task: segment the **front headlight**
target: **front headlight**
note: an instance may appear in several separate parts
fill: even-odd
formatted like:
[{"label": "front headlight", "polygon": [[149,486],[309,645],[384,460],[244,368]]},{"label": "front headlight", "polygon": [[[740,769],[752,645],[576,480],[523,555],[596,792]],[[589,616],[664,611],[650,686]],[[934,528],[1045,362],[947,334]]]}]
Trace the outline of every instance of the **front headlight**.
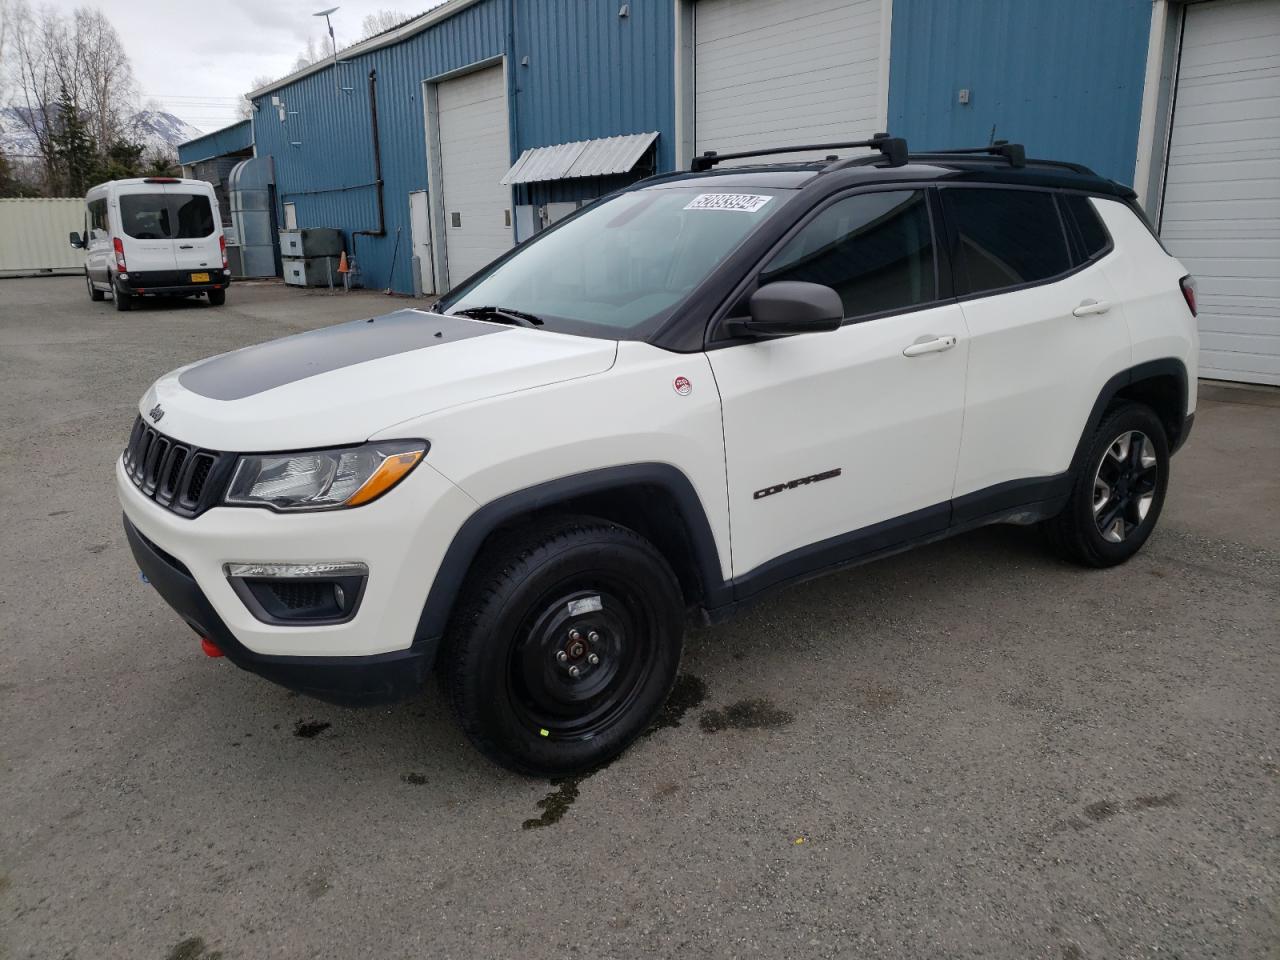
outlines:
[{"label": "front headlight", "polygon": [[351,448],[279,454],[244,455],[238,461],[223,502],[232,505],[266,506],[279,511],[322,510],[358,506],[376,499],[400,482],[423,457],[428,447],[423,440],[375,442]]}]

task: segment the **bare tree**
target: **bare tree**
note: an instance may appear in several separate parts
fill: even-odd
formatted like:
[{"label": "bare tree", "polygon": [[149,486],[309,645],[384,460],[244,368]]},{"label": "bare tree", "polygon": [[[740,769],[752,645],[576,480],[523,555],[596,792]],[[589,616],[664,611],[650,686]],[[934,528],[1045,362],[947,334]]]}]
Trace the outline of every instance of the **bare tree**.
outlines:
[{"label": "bare tree", "polygon": [[100,10],[81,6],[74,15],[75,46],[85,61],[81,70],[78,104],[88,115],[89,125],[100,151],[105,152],[126,118],[121,107],[135,104],[137,92],[130,61],[117,32]]},{"label": "bare tree", "polygon": [[293,66],[293,71],[297,71],[319,61],[327,56],[323,43],[318,43],[314,37],[308,37],[306,47],[298,55]]},{"label": "bare tree", "polygon": [[411,19],[411,16],[392,10],[380,10],[375,13],[364,16],[362,24],[362,39],[368,39],[401,25]]},{"label": "bare tree", "polygon": [[[253,104],[249,97],[247,92],[237,106],[237,115],[239,119],[248,119],[252,117],[253,113]],[[250,90],[256,90],[269,83],[276,78],[266,75],[260,75],[253,78]]]},{"label": "bare tree", "polygon": [[56,180],[56,153],[53,142],[60,80],[48,54],[47,38],[54,33],[57,15],[45,8],[38,16],[24,0],[13,0],[7,11],[7,40],[13,51],[5,60],[6,84],[12,91],[11,102],[13,116],[31,133],[47,185],[52,186]]}]

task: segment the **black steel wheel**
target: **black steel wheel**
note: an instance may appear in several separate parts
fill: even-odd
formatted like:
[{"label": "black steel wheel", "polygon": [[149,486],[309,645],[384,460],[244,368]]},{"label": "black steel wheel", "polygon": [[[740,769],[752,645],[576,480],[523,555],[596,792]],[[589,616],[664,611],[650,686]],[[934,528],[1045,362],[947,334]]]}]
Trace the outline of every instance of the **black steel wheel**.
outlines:
[{"label": "black steel wheel", "polygon": [[1044,524],[1051,543],[1067,558],[1094,568],[1120,564],[1138,552],[1154,528],[1161,511],[1168,484],[1170,455],[1164,426],[1156,414],[1147,406],[1134,403],[1115,409],[1105,417],[1095,433],[1075,481],[1070,499],[1061,513]]},{"label": "black steel wheel", "polygon": [[595,518],[571,518],[542,523],[495,543],[477,563],[438,660],[446,693],[465,732],[482,752],[504,766],[527,774],[562,775],[593,768],[618,754],[646,728],[668,695],[678,668],[683,629],[683,602],[679,586],[667,562],[653,546],[631,530]]}]

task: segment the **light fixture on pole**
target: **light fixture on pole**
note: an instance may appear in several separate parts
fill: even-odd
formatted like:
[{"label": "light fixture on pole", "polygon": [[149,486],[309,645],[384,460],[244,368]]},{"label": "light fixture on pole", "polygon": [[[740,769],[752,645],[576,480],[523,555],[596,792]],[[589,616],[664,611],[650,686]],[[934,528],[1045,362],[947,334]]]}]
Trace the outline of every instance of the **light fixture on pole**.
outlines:
[{"label": "light fixture on pole", "polygon": [[336,69],[337,63],[337,55],[335,34],[330,19],[330,15],[337,11],[341,7],[334,7],[312,14],[316,17],[324,17],[326,22],[333,52],[333,67],[335,87],[335,92],[341,92]]}]

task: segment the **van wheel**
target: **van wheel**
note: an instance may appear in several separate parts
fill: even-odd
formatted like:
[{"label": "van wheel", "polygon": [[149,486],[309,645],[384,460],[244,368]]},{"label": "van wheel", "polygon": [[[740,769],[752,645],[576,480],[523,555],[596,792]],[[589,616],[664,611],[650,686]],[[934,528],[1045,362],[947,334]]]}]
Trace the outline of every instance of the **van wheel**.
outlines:
[{"label": "van wheel", "polygon": [[682,593],[670,566],[652,544],[629,529],[590,516],[550,520],[501,539],[485,550],[470,576],[438,661],[446,694],[465,733],[482,753],[501,765],[528,775],[564,775],[591,769],[616,756],[644,731],[669,695],[680,660],[684,621]]},{"label": "van wheel", "polygon": [[135,297],[133,295],[123,292],[115,286],[113,296],[116,311],[129,311],[133,309]]},{"label": "van wheel", "polygon": [[97,289],[94,285],[87,270],[85,274],[86,283],[90,299],[95,302],[102,302],[105,298],[105,293]]},{"label": "van wheel", "polygon": [[1043,524],[1052,547],[1066,558],[1086,566],[1102,568],[1121,564],[1136,554],[1153,531],[1161,511],[1168,484],[1170,456],[1166,433],[1160,418],[1146,405],[1128,404],[1109,413],[1097,429],[1063,512]]},{"label": "van wheel", "polygon": [[226,290],[209,290],[207,294],[209,302],[211,306],[220,306],[225,303],[226,295]]}]

